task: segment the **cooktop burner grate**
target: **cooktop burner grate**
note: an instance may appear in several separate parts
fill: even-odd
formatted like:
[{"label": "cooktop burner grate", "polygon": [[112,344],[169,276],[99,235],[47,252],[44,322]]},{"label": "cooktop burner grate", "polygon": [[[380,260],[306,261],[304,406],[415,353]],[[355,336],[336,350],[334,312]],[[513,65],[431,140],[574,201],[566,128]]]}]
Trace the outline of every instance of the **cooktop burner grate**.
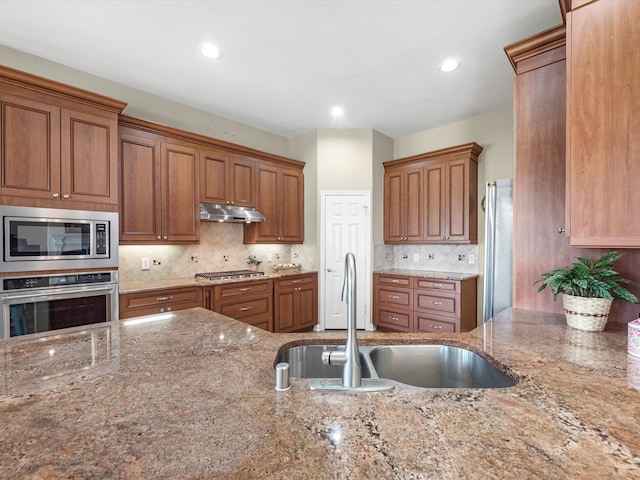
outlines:
[{"label": "cooktop burner grate", "polygon": [[207,273],[199,273],[194,276],[197,278],[209,280],[221,280],[230,279],[249,278],[260,277],[264,276],[264,272],[259,271],[247,270],[238,270],[234,271],[215,272]]}]

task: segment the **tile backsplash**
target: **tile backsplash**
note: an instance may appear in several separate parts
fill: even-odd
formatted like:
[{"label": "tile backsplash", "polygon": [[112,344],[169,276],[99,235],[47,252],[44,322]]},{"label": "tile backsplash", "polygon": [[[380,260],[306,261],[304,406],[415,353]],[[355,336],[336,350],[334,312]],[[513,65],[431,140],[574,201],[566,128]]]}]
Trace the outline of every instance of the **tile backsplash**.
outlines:
[{"label": "tile backsplash", "polygon": [[[478,274],[478,245],[451,245],[445,244],[423,245],[388,245],[383,244],[374,246],[374,270],[394,268],[403,269],[440,271]],[[474,260],[474,263],[469,263],[470,258]]]},{"label": "tile backsplash", "polygon": [[[297,246],[293,255],[291,245],[243,245],[243,224],[202,222],[200,245],[147,245],[137,246],[127,245],[119,247],[120,260],[119,264],[120,282],[149,280],[150,281],[193,276],[197,273],[247,269],[246,259],[250,253],[263,261],[260,269],[269,272],[271,263],[290,262],[299,262],[306,268],[313,268],[305,245]],[[141,258],[149,258],[150,270],[141,270]],[[267,262],[267,256],[271,252],[273,262]]]}]

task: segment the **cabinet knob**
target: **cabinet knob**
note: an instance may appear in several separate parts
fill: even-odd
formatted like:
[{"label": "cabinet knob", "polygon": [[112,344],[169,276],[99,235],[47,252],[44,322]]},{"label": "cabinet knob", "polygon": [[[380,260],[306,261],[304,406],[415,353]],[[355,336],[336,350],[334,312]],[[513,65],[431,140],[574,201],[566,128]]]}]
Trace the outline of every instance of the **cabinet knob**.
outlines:
[{"label": "cabinet knob", "polygon": [[53,193],[52,196],[54,198],[59,198],[60,194],[59,196],[59,193]]},{"label": "cabinet knob", "polygon": [[158,239],[156,240],[161,240],[161,236],[158,235],[156,238]]},{"label": "cabinet knob", "polygon": [[168,236],[166,235],[162,237],[164,238],[162,239],[167,240],[168,238]]},{"label": "cabinet knob", "polygon": [[64,194],[63,197],[63,199],[69,199],[70,197],[70,195],[68,194]]}]

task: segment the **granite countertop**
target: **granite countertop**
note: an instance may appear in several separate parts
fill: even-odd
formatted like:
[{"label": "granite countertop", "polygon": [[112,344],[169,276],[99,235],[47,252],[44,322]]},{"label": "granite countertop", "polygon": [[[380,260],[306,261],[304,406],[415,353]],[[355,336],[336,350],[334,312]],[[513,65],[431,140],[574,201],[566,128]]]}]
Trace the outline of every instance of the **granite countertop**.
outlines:
[{"label": "granite countertop", "polygon": [[195,286],[209,286],[227,283],[254,281],[268,279],[275,279],[288,276],[305,274],[318,272],[313,270],[291,269],[289,270],[280,270],[267,273],[263,276],[237,279],[230,279],[210,281],[193,277],[183,277],[171,278],[160,280],[119,282],[119,294],[127,294],[151,290],[175,288]]},{"label": "granite countertop", "polygon": [[383,274],[395,275],[410,276],[423,277],[446,280],[453,280],[460,281],[478,277],[478,274],[464,273],[423,270],[401,269],[392,268],[388,269],[374,271],[374,273]]},{"label": "granite countertop", "polygon": [[422,389],[399,384],[393,392],[348,394],[309,392],[307,379],[291,379],[291,390],[275,392],[273,361],[282,345],[345,339],[345,333],[332,331],[274,335],[201,308],[176,312],[149,324],[110,323],[0,341],[1,389],[0,478],[221,479],[493,479],[640,478],[640,438],[638,431],[640,396],[640,360],[626,353],[626,325],[595,334],[569,329],[561,316],[520,310],[506,311],[473,332],[462,334],[402,334],[358,332],[361,343],[431,342],[464,345],[501,363],[509,374],[519,377],[518,385],[505,389]]}]

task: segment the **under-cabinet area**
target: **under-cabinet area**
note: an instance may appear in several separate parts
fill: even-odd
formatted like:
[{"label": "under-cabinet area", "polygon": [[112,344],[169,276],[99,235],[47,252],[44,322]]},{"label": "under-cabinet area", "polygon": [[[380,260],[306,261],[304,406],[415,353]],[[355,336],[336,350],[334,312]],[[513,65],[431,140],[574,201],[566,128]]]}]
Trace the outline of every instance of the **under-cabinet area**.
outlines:
[{"label": "under-cabinet area", "polygon": [[452,273],[391,270],[391,271],[374,273],[373,290],[373,323],[380,329],[386,331],[411,332],[443,332],[454,333],[470,331],[477,326],[477,275],[469,275]]},{"label": "under-cabinet area", "polygon": [[171,280],[166,280],[167,286],[156,287],[133,282],[121,284],[120,305],[120,318],[125,319],[137,316],[169,312],[196,307],[203,307],[267,331],[279,333],[311,330],[318,323],[318,272],[302,272],[267,276],[243,280],[209,282],[195,279],[179,279],[174,282],[181,285],[168,285]]}]

